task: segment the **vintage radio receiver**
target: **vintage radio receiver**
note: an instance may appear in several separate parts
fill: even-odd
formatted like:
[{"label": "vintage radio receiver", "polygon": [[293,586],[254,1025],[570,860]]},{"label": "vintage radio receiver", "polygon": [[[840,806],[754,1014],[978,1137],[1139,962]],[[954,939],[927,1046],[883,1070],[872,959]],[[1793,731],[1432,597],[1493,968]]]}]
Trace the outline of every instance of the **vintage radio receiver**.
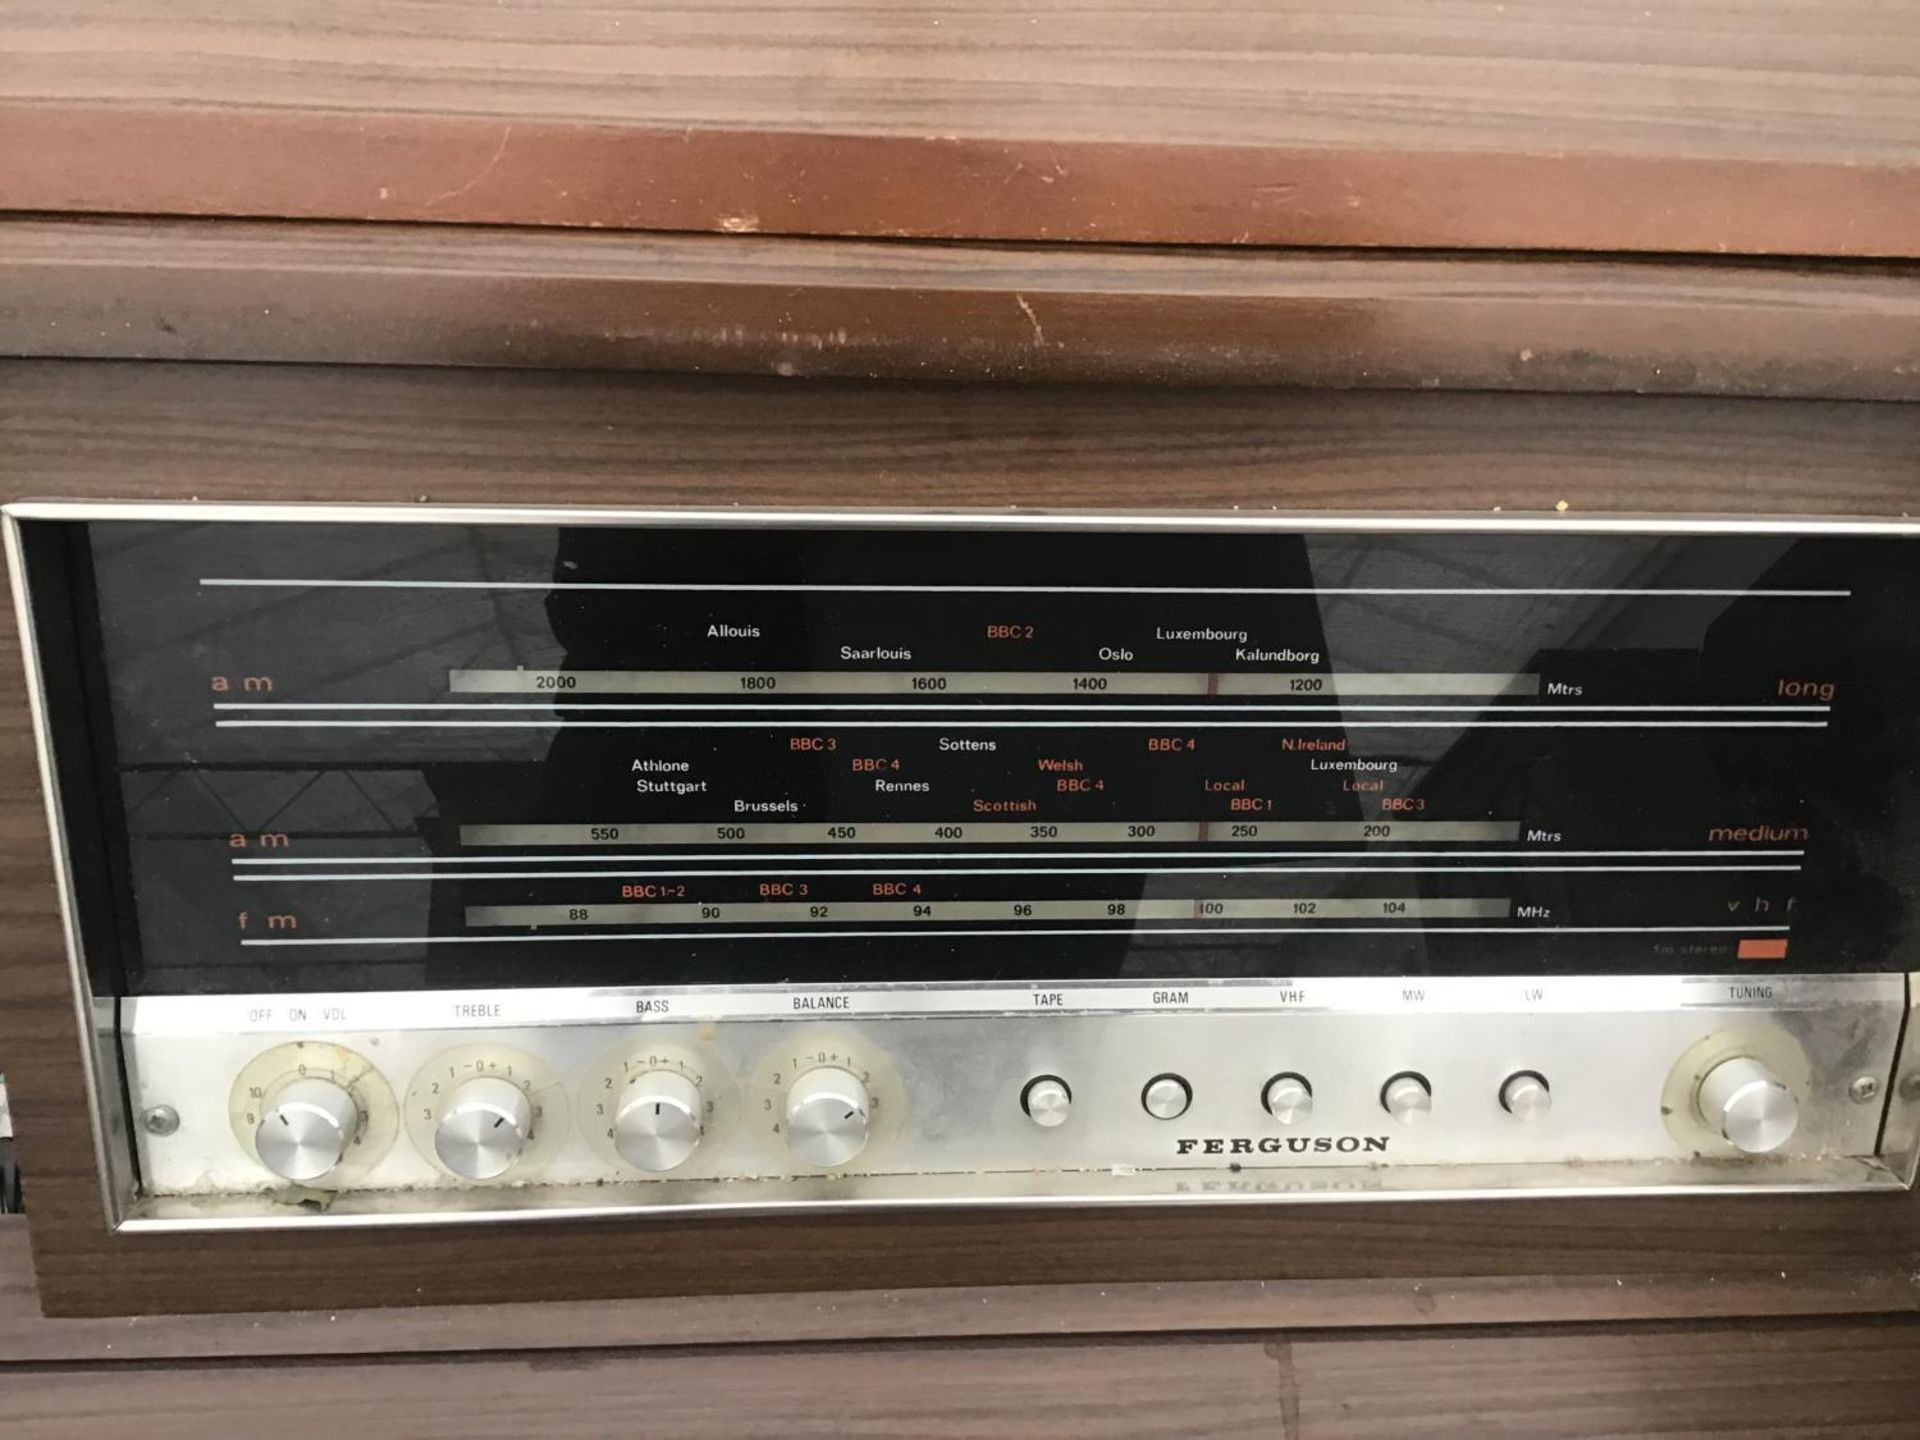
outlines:
[{"label": "vintage radio receiver", "polygon": [[1065,1200],[1093,1203],[1612,1189],[1899,1189],[1910,1181],[1914,1126],[1899,1064],[1917,948],[1912,890],[1920,870],[1920,573],[1912,526],[1841,523],[828,514],[77,505],[16,505],[10,527],[111,1218],[130,1229]]}]

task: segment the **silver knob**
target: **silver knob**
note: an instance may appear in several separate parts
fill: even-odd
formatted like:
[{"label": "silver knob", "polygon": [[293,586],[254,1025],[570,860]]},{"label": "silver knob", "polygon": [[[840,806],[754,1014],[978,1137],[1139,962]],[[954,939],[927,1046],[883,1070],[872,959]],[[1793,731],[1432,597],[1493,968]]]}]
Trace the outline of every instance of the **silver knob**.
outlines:
[{"label": "silver knob", "polygon": [[1024,1111],[1033,1122],[1045,1128],[1054,1128],[1064,1124],[1070,1117],[1072,1102],[1071,1091],[1065,1081],[1055,1076],[1039,1076],[1028,1083],[1021,1095],[1021,1104]]},{"label": "silver knob", "polygon": [[643,1172],[671,1171],[689,1158],[700,1143],[703,1131],[703,1108],[698,1088],[687,1076],[674,1071],[658,1070],[644,1073],[629,1083],[618,1107],[613,1127],[615,1148],[625,1162]]},{"label": "silver knob", "polygon": [[1544,1077],[1534,1072],[1519,1072],[1509,1077],[1502,1085],[1499,1092],[1499,1102],[1506,1111],[1521,1121],[1532,1121],[1545,1117],[1551,1109],[1552,1101],[1550,1087]]},{"label": "silver knob", "polygon": [[1719,1063],[1701,1082],[1697,1104],[1703,1122],[1739,1150],[1751,1154],[1771,1153],[1786,1144],[1794,1134],[1799,1120],[1799,1103],[1785,1084],[1762,1063],[1749,1057],[1739,1057]]},{"label": "silver knob", "polygon": [[1381,1102],[1385,1110],[1396,1120],[1404,1124],[1413,1124],[1425,1121],[1431,1112],[1432,1104],[1431,1088],[1425,1078],[1412,1072],[1404,1072],[1389,1079],[1381,1091]]},{"label": "silver knob", "polygon": [[1313,1094],[1309,1082],[1302,1076],[1290,1073],[1277,1076],[1268,1082],[1262,1094],[1262,1103],[1270,1115],[1281,1124],[1290,1126],[1303,1123],[1310,1118],[1313,1110]]},{"label": "silver knob", "polygon": [[303,1182],[319,1179],[337,1167],[361,1126],[361,1115],[352,1094],[337,1082],[319,1078],[297,1079],[280,1091],[256,1130],[256,1150],[263,1165],[288,1181]]},{"label": "silver knob", "polygon": [[475,1181],[495,1178],[514,1166],[531,1134],[532,1109],[527,1094],[515,1083],[497,1076],[483,1076],[466,1081],[454,1090],[440,1119],[434,1141],[436,1154],[443,1165],[455,1174]]},{"label": "silver knob", "polygon": [[1142,1105],[1149,1114],[1160,1120],[1172,1120],[1184,1115],[1190,1106],[1192,1097],[1191,1087],[1182,1077],[1169,1073],[1157,1076],[1150,1080],[1143,1089],[1141,1097]]},{"label": "silver knob", "polygon": [[832,1168],[845,1164],[859,1154],[869,1138],[870,1097],[864,1084],[853,1074],[835,1067],[822,1067],[803,1073],[794,1080],[788,1091],[785,1115],[786,1133],[789,1149],[800,1159],[819,1168]]}]

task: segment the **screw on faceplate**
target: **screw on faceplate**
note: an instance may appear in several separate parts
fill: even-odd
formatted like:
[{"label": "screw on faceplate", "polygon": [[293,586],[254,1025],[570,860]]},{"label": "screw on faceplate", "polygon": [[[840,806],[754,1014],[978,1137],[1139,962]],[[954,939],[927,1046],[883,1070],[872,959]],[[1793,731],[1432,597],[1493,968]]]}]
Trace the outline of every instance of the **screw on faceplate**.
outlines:
[{"label": "screw on faceplate", "polygon": [[171,1136],[178,1131],[181,1122],[179,1112],[169,1105],[157,1105],[146,1110],[143,1116],[143,1124],[146,1131],[151,1135],[159,1137]]},{"label": "screw on faceplate", "polygon": [[1868,1103],[1878,1096],[1880,1088],[1877,1078],[1871,1075],[1862,1075],[1855,1078],[1848,1087],[1849,1096],[1856,1103]]}]

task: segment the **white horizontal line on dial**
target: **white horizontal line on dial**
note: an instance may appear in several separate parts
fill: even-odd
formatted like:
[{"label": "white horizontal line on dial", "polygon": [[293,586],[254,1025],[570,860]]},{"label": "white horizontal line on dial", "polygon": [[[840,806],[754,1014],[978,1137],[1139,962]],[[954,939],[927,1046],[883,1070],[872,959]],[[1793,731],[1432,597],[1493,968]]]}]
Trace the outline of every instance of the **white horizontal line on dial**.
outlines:
[{"label": "white horizontal line on dial", "polygon": [[[625,853],[602,855],[542,855],[521,853],[484,856],[417,856],[233,857],[230,862],[235,867],[347,865],[493,865],[529,862],[578,863],[590,860],[607,864],[641,862],[793,860],[901,860],[942,861],[956,854],[967,859],[1016,859],[1031,852],[1016,851],[992,852],[944,850],[850,854],[765,852],[736,855]],[[1736,853],[1721,850],[1668,850],[1417,851],[1397,850],[1375,851],[1380,859],[1444,858],[1526,858],[1532,853],[1544,858],[1684,858],[1761,859],[1805,856],[1805,850],[1760,850]],[[1066,852],[1047,850],[1043,856],[1054,859],[1194,859],[1204,870],[1216,856],[1206,852],[1176,851],[1128,852]],[[1369,858],[1366,851],[1234,851],[1234,858],[1283,859]]]},{"label": "white horizontal line on dial", "polygon": [[[1205,712],[1298,713],[1392,712],[1501,713],[1754,713],[1827,714],[1834,708],[1828,705],[1756,704],[1735,705],[1635,704],[1469,705],[1421,704],[1394,705],[1365,703],[1252,705],[1233,703],[1202,704],[1186,707],[1173,704],[1078,704],[971,702],[953,708],[961,714],[983,711],[1051,711],[1080,713],[1145,712],[1164,714],[1183,709]],[[574,702],[556,698],[549,702],[478,701],[464,702],[214,702],[215,711],[541,711],[566,710],[735,712],[786,711],[870,713],[876,711],[921,712],[939,708],[936,702],[875,704],[690,702]]]},{"label": "white horizontal line on dial", "polygon": [[[1380,865],[1354,866],[1042,867],[979,868],[939,865],[937,875],[1035,875],[1198,874],[1336,874],[1639,873],[1693,874],[1711,872],[1763,873],[1772,872],[1798,873],[1800,865],[1738,864],[1709,866],[1612,865],[1408,866]],[[793,876],[864,876],[900,874],[901,866],[878,869],[861,868],[744,870],[730,869],[615,871],[485,871],[461,877],[475,880],[596,878],[603,879]],[[253,873],[234,876],[238,882],[390,881],[446,878],[431,871],[412,873],[377,872],[361,874],[330,872],[307,874]]]},{"label": "white horizontal line on dial", "polygon": [[[1164,718],[1116,721],[1085,719],[1052,721],[1008,719],[1003,721],[937,720],[833,720],[836,728],[1032,729],[1037,728],[1156,728],[1169,724],[1192,728],[1262,728],[1278,730],[1416,728],[1447,729],[1502,728],[1826,728],[1827,720],[1492,720],[1324,721],[1220,720],[1188,716],[1173,722]],[[332,720],[219,719],[216,728],[400,728],[449,729],[515,728],[536,729],[575,728],[766,728],[818,722],[774,716],[749,721],[700,719],[681,722],[646,720],[587,721],[566,719],[484,720],[465,718],[438,720]]]},{"label": "white horizontal line on dial", "polygon": [[[609,934],[552,934],[264,938],[244,939],[239,943],[249,947],[522,943],[629,943],[654,940],[756,940],[926,938],[927,930],[907,930],[684,932]],[[1110,937],[1132,933],[1160,935],[1365,934],[1418,935],[1404,926],[1366,926],[1150,927],[1134,932],[1124,925],[1089,929],[1027,928],[952,931],[951,935],[988,938],[1052,936]],[[1699,933],[1750,935],[1788,932],[1788,925],[1704,926],[1448,926],[1430,932],[1437,935],[1468,934],[1536,937],[1542,934],[1676,934]]]},{"label": "white horizontal line on dial", "polygon": [[220,588],[341,588],[447,590],[769,593],[841,593],[1114,595],[1118,594],[1310,597],[1327,596],[1588,597],[1841,599],[1851,597],[1848,589],[1641,588],[1589,587],[1230,587],[747,583],[443,580],[388,578],[202,577],[201,586]]}]

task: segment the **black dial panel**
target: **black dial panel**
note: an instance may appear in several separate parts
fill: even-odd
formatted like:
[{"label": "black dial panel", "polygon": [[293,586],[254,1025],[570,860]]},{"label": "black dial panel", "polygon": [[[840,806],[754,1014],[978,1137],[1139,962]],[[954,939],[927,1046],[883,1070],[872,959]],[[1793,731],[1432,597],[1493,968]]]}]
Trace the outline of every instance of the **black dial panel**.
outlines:
[{"label": "black dial panel", "polygon": [[955,524],[883,526],[42,520],[23,524],[55,752],[89,957],[131,994],[557,985],[1248,977],[1323,974],[1804,971],[1920,968],[1912,941],[1920,594],[1912,542],[1896,536],[1387,529],[1032,528]]}]

